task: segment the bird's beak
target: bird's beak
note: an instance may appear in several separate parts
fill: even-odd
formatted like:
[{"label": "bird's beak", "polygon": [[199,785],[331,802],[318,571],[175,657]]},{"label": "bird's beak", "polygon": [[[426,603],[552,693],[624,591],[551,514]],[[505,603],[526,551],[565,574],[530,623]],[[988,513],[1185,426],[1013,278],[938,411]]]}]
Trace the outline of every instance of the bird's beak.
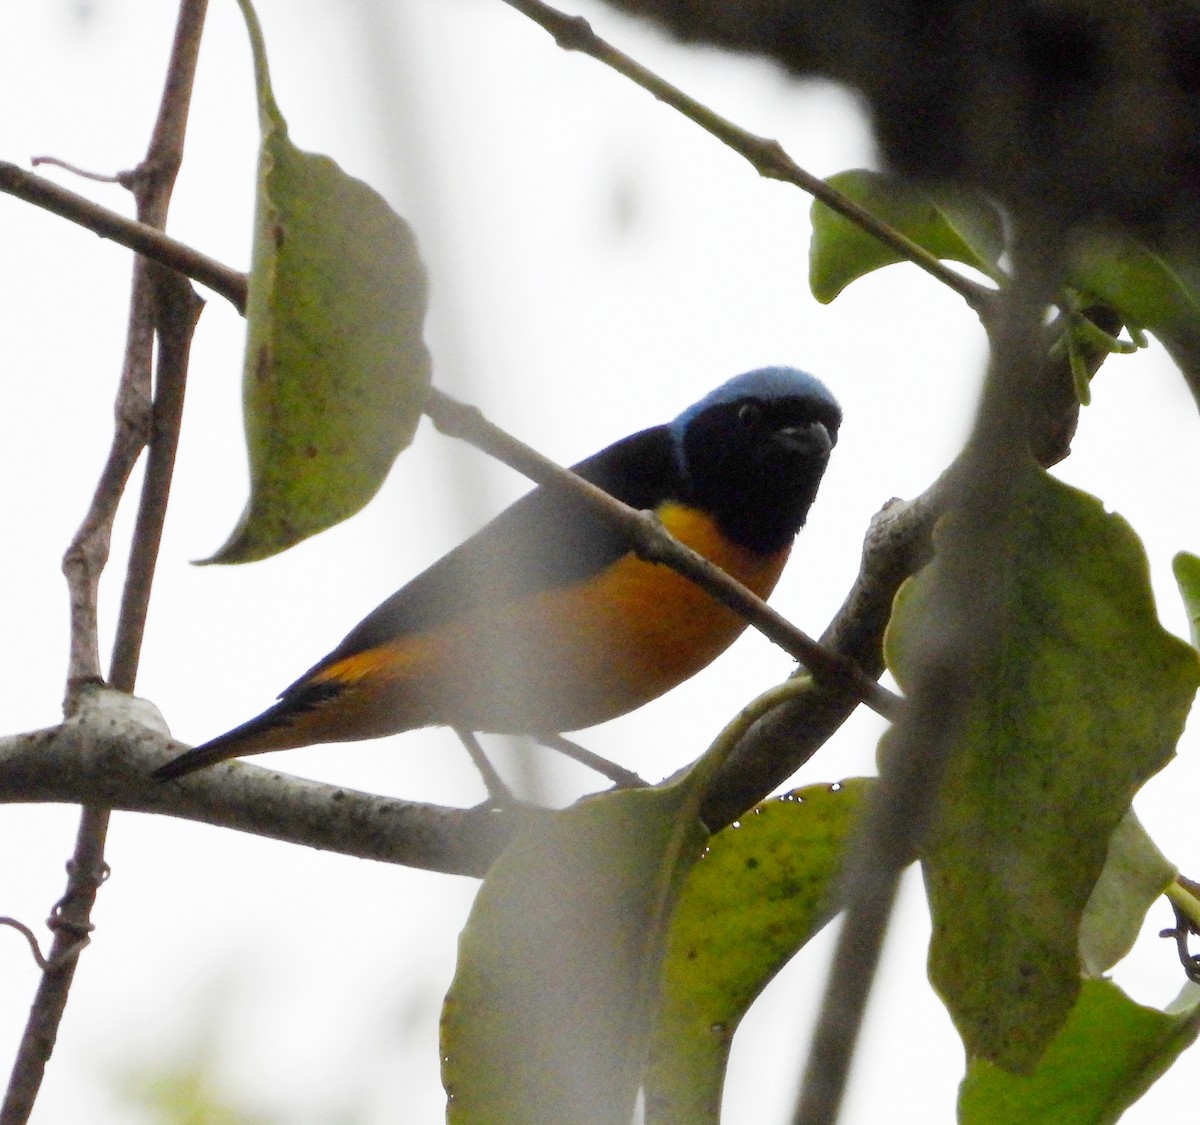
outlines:
[{"label": "bird's beak", "polygon": [[784,427],[774,432],[773,439],[789,451],[817,459],[826,459],[830,454],[834,443],[826,426],[818,421],[804,425]]}]

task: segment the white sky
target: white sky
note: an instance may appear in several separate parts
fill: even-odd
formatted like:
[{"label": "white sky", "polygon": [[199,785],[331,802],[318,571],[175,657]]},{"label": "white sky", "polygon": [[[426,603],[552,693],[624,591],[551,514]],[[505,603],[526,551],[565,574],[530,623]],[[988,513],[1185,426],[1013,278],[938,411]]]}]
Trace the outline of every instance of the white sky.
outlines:
[{"label": "white sky", "polygon": [[[847,422],[820,497],[773,603],[809,632],[819,633],[851,583],[869,516],[889,498],[922,491],[960,446],[985,355],[981,330],[960,301],[908,266],[858,282],[828,308],[807,295],[808,199],[793,189],[766,181],[696,128],[591,60],[566,53],[499,0],[259,0],[276,92],[295,141],[375,184],[415,224],[432,277],[431,343],[437,384],[480,403],[496,421],[561,461],[576,460],[628,432],[664,420],[729,375],[769,362],[793,363],[820,375],[842,400]],[[117,814],[111,832],[111,866],[35,1122],[139,1123],[113,1091],[122,1072],[171,1063],[211,1030],[216,1074],[233,1098],[288,1123],[438,1121],[442,1114],[434,1024],[474,882],[311,852],[176,820]],[[191,567],[223,542],[244,504],[245,474],[238,411],[243,322],[214,296],[196,337],[183,441],[139,682],[181,740],[201,741],[256,713],[376,603],[527,486],[516,476],[424,428],[379,497],[360,517],[275,559],[241,568]],[[37,728],[57,721],[66,659],[66,599],[58,561],[86,506],[107,445],[128,300],[129,254],[57,219],[0,196],[0,315],[8,404],[0,419],[0,518],[8,544],[0,593],[0,732]],[[102,172],[128,168],[142,156],[157,103],[176,6],[155,0],[0,3],[0,158],[20,162],[44,152]],[[1168,563],[1178,548],[1200,549],[1196,504],[1181,483],[1197,480],[1196,407],[1158,352],[1108,365],[1062,477],[1101,496],[1145,537],[1164,621],[1186,634]],[[185,163],[171,216],[170,232],[240,269],[248,259],[256,136],[249,53],[234,0],[212,0]],[[869,133],[850,96],[823,85],[793,83],[766,64],[676,47],[593,4],[576,6],[609,38],[731,119],[781,142],[817,175],[874,162]],[[922,975],[926,932],[917,883],[910,879],[844,1120],[951,1121],[962,1050]],[[694,757],[743,701],[789,672],[788,659],[752,635],[695,680],[650,707],[585,735],[587,746],[656,778]],[[725,1118],[735,1125],[786,1121],[829,943],[827,934],[782,975],[748,1019],[736,1047]],[[348,747],[291,751],[279,767],[348,786],[461,805],[482,799],[479,783],[451,735],[434,731]],[[74,808],[8,807],[0,812],[0,912],[37,924],[60,892],[78,815]],[[1197,787],[1194,745],[1148,788],[1137,807],[1152,836],[1186,872],[1200,870],[1188,797]],[[0,930],[0,1060],[11,1058],[37,978],[22,939]],[[878,723],[860,715],[800,774],[800,781],[832,780],[871,770]],[[1169,946],[1151,938],[1116,976],[1142,1001],[1168,1002],[1180,976]],[[1160,1121],[1188,1095],[1181,1065],[1127,1116],[1129,1123]],[[567,802],[593,781],[574,767],[547,760],[546,797]],[[111,628],[129,519],[125,513],[102,611]],[[124,191],[49,173],[78,190],[128,213]],[[1160,907],[1147,932],[1170,923]]]}]

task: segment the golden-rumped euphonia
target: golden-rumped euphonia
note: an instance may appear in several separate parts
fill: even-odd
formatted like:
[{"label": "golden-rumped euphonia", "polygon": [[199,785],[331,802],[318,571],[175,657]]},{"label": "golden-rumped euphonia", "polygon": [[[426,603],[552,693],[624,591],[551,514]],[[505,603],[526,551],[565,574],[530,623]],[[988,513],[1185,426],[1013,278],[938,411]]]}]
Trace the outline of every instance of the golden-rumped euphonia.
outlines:
[{"label": "golden-rumped euphonia", "polygon": [[[167,763],[154,776],[172,779],[229,758],[313,744],[371,738],[441,724],[463,731],[554,736],[615,718],[657,697],[704,668],[745,629],[744,620],[669,567],[637,559],[621,536],[583,500],[562,490],[538,486],[386,600],[261,715]],[[576,472],[634,508],[653,510],[671,533],[764,598],[772,591],[818,490],[842,418],[838,404],[822,382],[796,369],[770,366],[732,378],[671,421],[629,436],[574,466]]]}]

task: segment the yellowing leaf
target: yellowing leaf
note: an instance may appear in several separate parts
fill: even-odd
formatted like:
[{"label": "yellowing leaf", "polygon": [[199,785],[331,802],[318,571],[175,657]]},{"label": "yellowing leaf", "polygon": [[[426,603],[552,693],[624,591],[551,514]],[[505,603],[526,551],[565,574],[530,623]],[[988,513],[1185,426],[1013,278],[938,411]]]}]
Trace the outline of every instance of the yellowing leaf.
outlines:
[{"label": "yellowing leaf", "polygon": [[330,158],[301,151],[292,144],[270,88],[264,44],[249,0],[239,0],[251,35],[262,133],[253,255],[247,302],[248,331],[244,379],[244,411],[250,466],[250,498],[236,530],[209,562],[245,562],[270,556],[356,513],[376,494],[398,453],[411,442],[427,395],[431,363],[421,334],[426,305],[426,281],[411,229],[372,188],[342,171]]},{"label": "yellowing leaf", "polygon": [[1097,977],[1106,972],[1130,951],[1139,933],[1147,911],[1175,878],[1177,870],[1161,853],[1146,833],[1131,809],[1112,833],[1102,873],[1089,898],[1081,920],[1079,949],[1081,966],[1086,975]]},{"label": "yellowing leaf", "polygon": [[[922,857],[933,918],[930,975],[963,1037],[969,1057],[987,1058],[1010,1070],[1030,1070],[1068,1016],[1080,989],[1080,919],[1104,866],[1110,839],[1140,785],[1170,759],[1200,677],[1196,652],[1162,628],[1156,617],[1142,545],[1122,518],[1106,513],[1098,500],[1051,479],[1030,463],[1008,484],[1019,496],[1006,535],[1009,549],[980,580],[1000,605],[999,639],[982,668],[940,797],[938,816]],[[939,524],[934,562],[900,591],[887,642],[889,664],[901,685],[911,684],[915,665],[907,643],[939,585],[941,570],[959,558],[954,520]]]},{"label": "yellowing leaf", "polygon": [[702,1125],[718,1123],[723,1080],[733,1035],[746,1010],[770,980],[828,920],[835,909],[830,894],[869,781],[852,778],[837,785],[813,785],[763,803],[713,838],[707,851],[687,876],[670,929],[663,981],[663,1001],[651,1049],[651,1066],[644,1089],[647,1125]]},{"label": "yellowing leaf", "polygon": [[1200,1030],[1199,989],[1189,984],[1178,1002],[1165,1012],[1138,1005],[1110,981],[1086,981],[1066,1023],[1048,1049],[1034,1072],[1024,1076],[1013,1075],[983,1060],[972,1061],[960,1089],[958,1125],[1112,1125],[1196,1038]]}]

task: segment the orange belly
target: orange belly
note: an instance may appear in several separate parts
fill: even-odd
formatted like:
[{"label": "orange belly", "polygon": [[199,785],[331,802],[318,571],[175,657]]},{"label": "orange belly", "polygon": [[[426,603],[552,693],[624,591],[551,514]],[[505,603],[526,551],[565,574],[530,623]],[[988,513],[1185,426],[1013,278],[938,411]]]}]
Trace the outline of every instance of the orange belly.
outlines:
[{"label": "orange belly", "polygon": [[[344,683],[350,689],[338,696],[335,706],[341,729],[328,737],[346,739],[442,724],[478,731],[531,734],[570,731],[599,723],[633,710],[692,676],[719,655],[745,629],[745,621],[668,567],[641,561],[630,553],[585,583],[549,590],[516,603],[487,606],[445,626],[354,655],[322,671],[318,680]],[[673,534],[764,598],[775,588],[789,549],[765,557],[726,542],[708,515],[673,504],[658,511],[663,523]],[[321,724],[320,707],[309,721]]]}]

